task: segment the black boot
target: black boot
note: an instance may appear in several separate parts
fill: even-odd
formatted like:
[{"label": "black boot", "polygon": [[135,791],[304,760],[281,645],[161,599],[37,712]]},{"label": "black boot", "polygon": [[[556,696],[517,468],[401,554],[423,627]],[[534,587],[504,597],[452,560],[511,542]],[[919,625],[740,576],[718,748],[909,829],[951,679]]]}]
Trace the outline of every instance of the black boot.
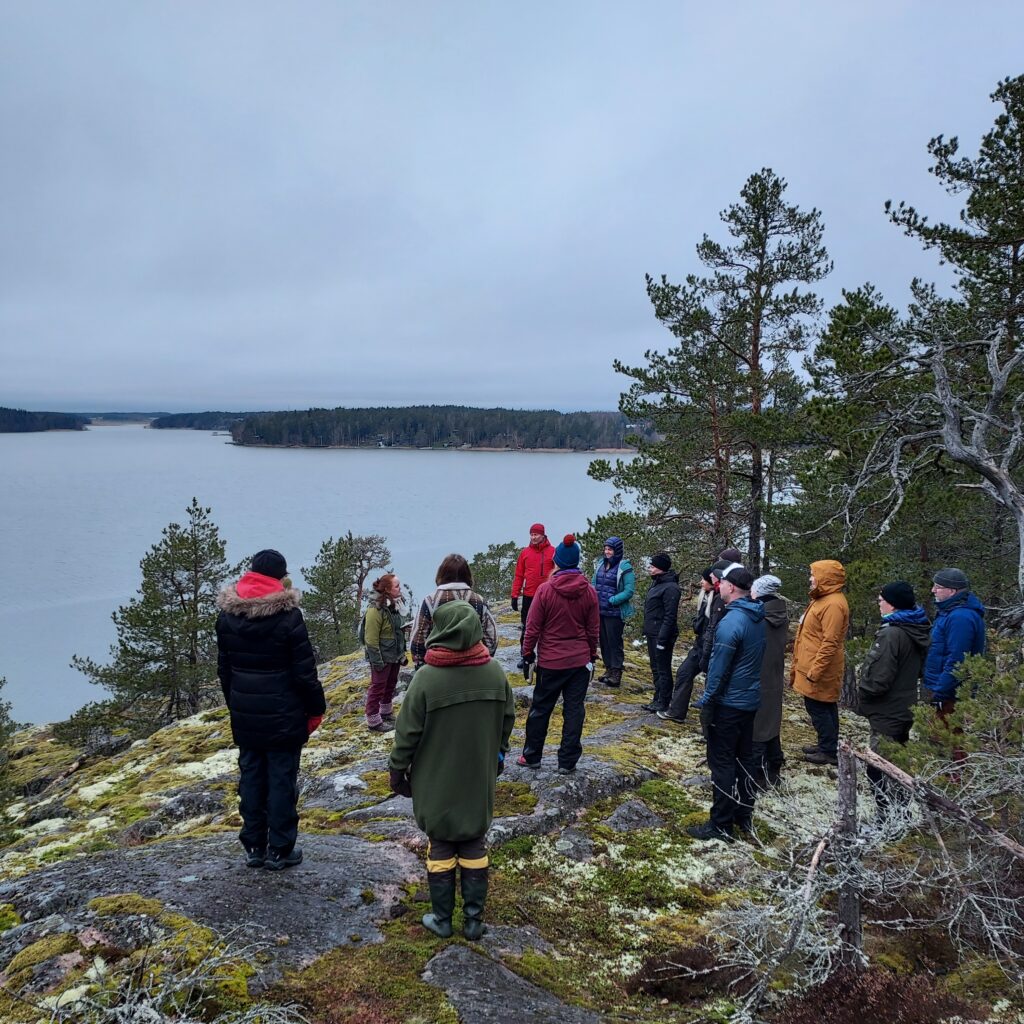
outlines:
[{"label": "black boot", "polygon": [[482,918],[488,889],[488,868],[461,868],[461,888],[463,903],[464,924],[463,929],[464,936],[471,941],[479,940],[486,931]]},{"label": "black boot", "polygon": [[610,687],[619,687],[621,684],[623,669],[610,669],[608,675],[606,685]]},{"label": "black boot", "polygon": [[428,872],[428,884],[433,911],[422,916],[422,924],[429,930],[440,937],[447,938],[452,936],[452,917],[455,901],[455,868],[441,872]]}]

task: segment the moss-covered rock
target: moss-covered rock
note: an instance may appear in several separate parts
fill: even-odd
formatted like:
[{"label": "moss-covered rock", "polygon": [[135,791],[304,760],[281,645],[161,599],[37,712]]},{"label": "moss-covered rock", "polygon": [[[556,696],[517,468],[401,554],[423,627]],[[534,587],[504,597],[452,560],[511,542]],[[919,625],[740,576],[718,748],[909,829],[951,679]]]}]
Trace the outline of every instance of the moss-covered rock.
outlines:
[{"label": "moss-covered rock", "polygon": [[127,914],[137,914],[155,917],[161,914],[163,907],[161,900],[146,898],[137,893],[123,893],[93,898],[88,903],[88,907],[101,917],[108,917]]}]

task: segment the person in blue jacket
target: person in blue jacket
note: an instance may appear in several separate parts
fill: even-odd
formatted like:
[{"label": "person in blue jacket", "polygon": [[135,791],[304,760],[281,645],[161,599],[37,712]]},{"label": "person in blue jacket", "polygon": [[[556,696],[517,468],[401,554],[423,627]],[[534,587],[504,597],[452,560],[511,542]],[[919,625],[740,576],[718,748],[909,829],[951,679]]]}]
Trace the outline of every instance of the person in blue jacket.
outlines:
[{"label": "person in blue jacket", "polygon": [[605,667],[605,674],[598,679],[611,687],[618,687],[621,683],[624,662],[623,635],[625,621],[634,615],[632,600],[635,593],[635,574],[631,563],[624,558],[624,544],[620,538],[613,536],[606,539],[603,558],[595,560],[592,583],[599,597],[600,627],[599,639],[602,661]]},{"label": "person in blue jacket", "polygon": [[943,720],[951,713],[955,705],[960,682],[954,671],[967,655],[983,654],[985,650],[985,609],[981,601],[969,590],[970,582],[965,573],[957,567],[943,568],[934,575],[931,591],[935,598],[937,613],[931,632],[931,642],[923,669],[924,697],[936,708]]},{"label": "person in blue jacket", "polygon": [[688,827],[686,831],[696,839],[732,842],[734,826],[745,832],[751,832],[755,790],[754,781],[756,768],[752,750],[753,723],[760,701],[760,674],[766,642],[765,610],[763,604],[749,597],[754,577],[744,566],[734,564],[724,571],[718,591],[727,608],[717,628],[703,694],[697,706],[710,708],[707,759],[712,777],[714,795],[708,823]]}]

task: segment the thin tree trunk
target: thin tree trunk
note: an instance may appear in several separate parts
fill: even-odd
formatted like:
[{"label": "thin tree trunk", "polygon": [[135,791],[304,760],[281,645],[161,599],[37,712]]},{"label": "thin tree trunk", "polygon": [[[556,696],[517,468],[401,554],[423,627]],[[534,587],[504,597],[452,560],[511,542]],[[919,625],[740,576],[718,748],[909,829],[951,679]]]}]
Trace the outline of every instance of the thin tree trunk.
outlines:
[{"label": "thin tree trunk", "polygon": [[[848,746],[838,751],[838,806],[839,818],[837,832],[837,841],[840,862],[849,866],[857,856],[856,840],[857,830],[857,774],[856,759]],[[844,938],[843,961],[848,967],[859,968],[862,963],[861,893],[853,881],[846,881],[840,889],[838,899],[838,915]]]}]

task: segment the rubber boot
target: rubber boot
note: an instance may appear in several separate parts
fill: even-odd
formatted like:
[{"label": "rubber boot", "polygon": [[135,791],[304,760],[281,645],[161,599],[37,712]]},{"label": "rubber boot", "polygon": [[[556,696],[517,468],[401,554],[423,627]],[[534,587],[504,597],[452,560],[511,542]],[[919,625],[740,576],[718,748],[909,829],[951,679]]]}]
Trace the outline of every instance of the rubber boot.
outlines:
[{"label": "rubber boot", "polygon": [[463,933],[466,939],[473,941],[479,940],[486,931],[482,918],[488,890],[488,868],[461,869],[461,888],[464,920]]},{"label": "rubber boot", "polygon": [[443,872],[428,872],[428,882],[432,911],[422,916],[422,923],[430,931],[442,938],[452,937],[452,917],[455,901],[456,872],[453,868]]}]

